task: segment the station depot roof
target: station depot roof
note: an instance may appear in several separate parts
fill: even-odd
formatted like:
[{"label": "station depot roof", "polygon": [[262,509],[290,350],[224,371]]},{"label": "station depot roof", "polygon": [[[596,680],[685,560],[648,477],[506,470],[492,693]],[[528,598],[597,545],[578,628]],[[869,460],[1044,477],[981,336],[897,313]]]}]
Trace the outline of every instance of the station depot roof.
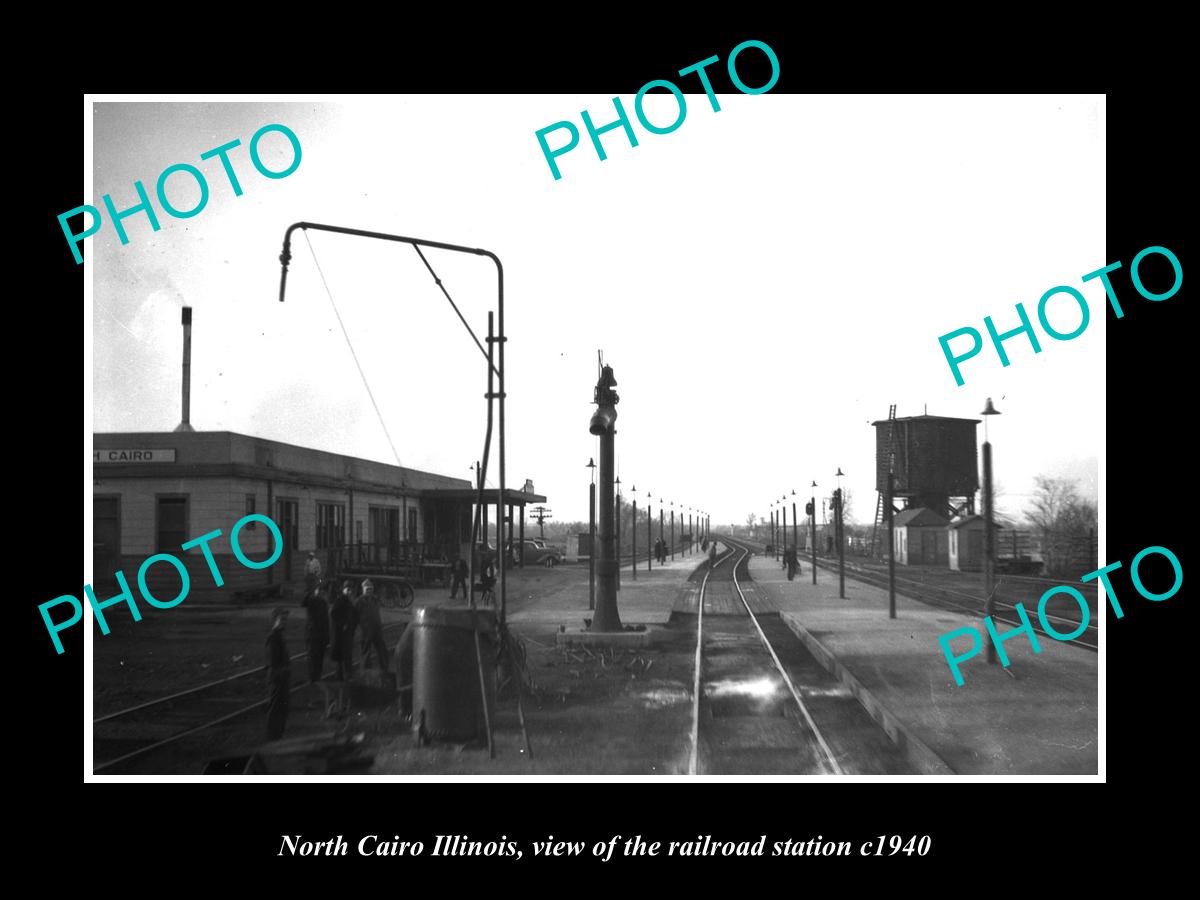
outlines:
[{"label": "station depot roof", "polygon": [[[111,479],[170,478],[198,478],[228,476],[291,481],[299,483],[332,487],[383,491],[437,499],[469,501],[478,496],[469,479],[442,475],[228,431],[194,431],[186,432],[143,432],[93,433],[93,477]],[[503,502],[518,505],[546,502],[547,497],[507,487]],[[495,503],[497,491],[488,487],[486,501]],[[495,481],[494,469],[489,476]]]}]

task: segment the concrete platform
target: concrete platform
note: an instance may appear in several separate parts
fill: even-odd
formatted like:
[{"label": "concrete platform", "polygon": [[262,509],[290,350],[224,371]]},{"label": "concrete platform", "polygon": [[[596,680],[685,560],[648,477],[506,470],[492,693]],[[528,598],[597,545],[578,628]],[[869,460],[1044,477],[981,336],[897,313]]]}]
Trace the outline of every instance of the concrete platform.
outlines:
[{"label": "concrete platform", "polygon": [[[687,584],[688,575],[706,559],[698,552],[687,557],[678,556],[664,566],[656,565],[647,573],[644,560],[634,581],[628,560],[622,568],[620,586],[617,596],[619,614],[623,625],[662,625],[667,623],[680,592],[699,588]],[[537,597],[536,602],[526,604],[518,601],[511,605],[507,618],[510,625],[518,629],[526,625],[559,624],[571,629],[583,629],[585,620],[593,618],[594,611],[588,608],[587,572],[584,567],[581,584],[578,577],[558,590]],[[569,574],[576,575],[572,566]]]},{"label": "concrete platform", "polygon": [[828,669],[857,695],[874,718],[889,730],[908,734],[956,773],[985,775],[1060,774],[1098,774],[1098,656],[1095,652],[1047,639],[1040,640],[1041,654],[1035,654],[1024,635],[1005,643],[1011,666],[989,665],[982,654],[963,664],[964,686],[957,687],[938,642],[939,636],[958,627],[983,625],[977,617],[949,612],[897,596],[897,619],[888,619],[887,592],[846,578],[846,599],[839,599],[836,573],[818,569],[818,585],[811,584],[810,560],[804,561],[804,574],[791,583],[773,558],[753,557],[749,567],[755,583],[748,593],[752,608],[779,609],[784,620]]}]

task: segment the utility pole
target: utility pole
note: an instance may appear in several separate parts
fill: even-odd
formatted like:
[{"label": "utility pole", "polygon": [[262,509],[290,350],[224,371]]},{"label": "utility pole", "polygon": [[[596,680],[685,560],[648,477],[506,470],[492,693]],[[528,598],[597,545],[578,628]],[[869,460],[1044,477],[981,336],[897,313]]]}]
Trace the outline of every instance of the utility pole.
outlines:
[{"label": "utility pole", "polygon": [[539,538],[544,540],[544,521],[552,516],[552,510],[540,505],[533,508],[532,512],[534,513],[539,529]]}]

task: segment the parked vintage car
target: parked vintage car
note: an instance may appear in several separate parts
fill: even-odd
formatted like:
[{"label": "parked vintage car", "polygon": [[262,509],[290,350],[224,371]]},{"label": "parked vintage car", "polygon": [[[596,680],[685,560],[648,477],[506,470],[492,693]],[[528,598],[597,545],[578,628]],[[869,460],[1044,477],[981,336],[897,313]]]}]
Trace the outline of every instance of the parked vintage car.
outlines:
[{"label": "parked vintage car", "polygon": [[[565,556],[559,549],[547,544],[543,539],[526,539],[524,543],[524,557],[525,565],[542,565],[549,568],[556,566],[563,562]],[[509,550],[519,554],[521,542],[512,542]]]}]

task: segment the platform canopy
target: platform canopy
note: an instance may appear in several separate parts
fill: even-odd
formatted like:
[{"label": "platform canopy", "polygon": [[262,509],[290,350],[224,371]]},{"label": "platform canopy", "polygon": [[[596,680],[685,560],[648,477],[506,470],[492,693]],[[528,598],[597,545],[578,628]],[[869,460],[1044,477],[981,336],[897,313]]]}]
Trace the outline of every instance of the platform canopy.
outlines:
[{"label": "platform canopy", "polygon": [[[478,498],[478,490],[471,488],[436,488],[420,491],[423,497],[439,500],[457,500],[467,502],[475,502]],[[503,495],[503,504],[511,506],[524,506],[534,503],[541,504],[547,502],[547,497],[539,494],[506,488]],[[498,489],[489,487],[484,489],[484,501],[488,504],[495,504],[497,497]]]}]

